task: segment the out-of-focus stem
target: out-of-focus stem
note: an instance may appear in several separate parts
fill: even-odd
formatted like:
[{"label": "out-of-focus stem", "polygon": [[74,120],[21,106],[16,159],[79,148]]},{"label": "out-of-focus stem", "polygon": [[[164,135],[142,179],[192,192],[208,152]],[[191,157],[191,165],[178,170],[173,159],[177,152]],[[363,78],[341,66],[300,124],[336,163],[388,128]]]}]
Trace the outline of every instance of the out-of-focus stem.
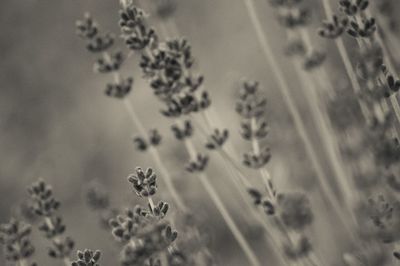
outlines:
[{"label": "out-of-focus stem", "polygon": [[174,201],[177,206],[177,208],[186,213],[188,212],[188,208],[187,207],[184,203],[182,199],[179,195],[174,185],[171,176],[170,177],[169,172],[166,168],[160,157],[159,153],[157,149],[153,147],[152,146],[149,150],[153,157],[160,170],[163,175],[164,181],[168,191],[169,191]]},{"label": "out-of-focus stem", "polygon": [[125,98],[123,101],[125,107],[128,113],[128,114],[132,121],[139,131],[140,135],[145,136],[147,136],[148,135],[146,130],[144,126],[139,118],[136,113],[132,105],[132,104],[128,98]]},{"label": "out-of-focus stem", "polygon": [[28,263],[26,259],[19,259],[18,262],[19,266],[28,266]]},{"label": "out-of-focus stem", "polygon": [[[225,146],[231,146],[229,139],[228,140],[221,149],[216,149],[219,154],[225,161],[230,167],[234,169],[242,184],[245,188],[249,188],[252,187],[246,176],[242,171],[238,165],[237,159],[233,158],[232,154],[237,154],[237,152],[235,151],[231,151]],[[201,113],[201,114],[205,120],[206,124],[205,126],[197,121],[192,115],[192,120],[197,124],[197,128],[198,128],[205,139],[209,136],[208,135],[207,132],[211,132],[213,125],[210,119],[206,119],[204,118],[209,116],[207,115],[208,111],[206,109],[205,111]]]},{"label": "out-of-focus stem", "polygon": [[[316,123],[319,133],[324,144],[338,181],[340,185],[342,193],[344,194],[347,203],[352,203],[351,199],[354,192],[351,188],[352,186],[348,180],[346,172],[343,167],[343,162],[340,158],[340,155],[337,146],[337,142],[335,139],[333,130],[329,124],[329,119],[326,114],[326,110],[322,110],[320,103],[321,101],[318,96],[315,84],[308,73],[304,73],[299,64],[296,64],[296,71],[299,77],[303,80],[306,97],[308,104],[312,110],[312,115]],[[308,31],[302,27],[299,32],[309,52],[312,48],[312,43]],[[330,84],[328,80],[319,83],[320,87],[326,84]],[[317,80],[321,75],[321,73],[317,73]]]},{"label": "out-of-focus stem", "polygon": [[[393,63],[392,62],[390,55],[384,42],[383,41],[381,36],[379,30],[377,30],[374,35],[374,38],[382,49],[384,62],[387,66],[390,72],[392,73],[396,73],[396,69]],[[397,96],[397,93],[393,93],[390,97],[390,101],[397,120],[400,124],[400,108]],[[366,15],[371,17],[372,16],[369,10],[366,10]]]},{"label": "out-of-focus stem", "polygon": [[203,173],[199,174],[199,179],[202,184],[213,201],[235,238],[246,255],[251,265],[255,266],[259,266],[261,265],[252,249],[247,241],[242,234],[222,202],[217,193],[212,186],[208,180],[207,176]]},{"label": "out-of-focus stem", "polygon": [[384,36],[384,39],[388,41],[388,46],[391,46],[387,49],[392,51],[391,52],[391,53],[395,60],[397,60],[397,63],[396,61],[397,64],[399,59],[400,61],[400,40],[398,37],[396,40],[396,35],[397,37],[399,36],[393,33],[392,33],[388,26],[386,22],[383,21],[382,16],[378,16],[378,20],[381,32],[383,32]]},{"label": "out-of-focus stem", "polygon": [[66,266],[71,266],[72,263],[70,259],[66,257],[62,259],[64,260],[63,261],[65,265]]},{"label": "out-of-focus stem", "polygon": [[[210,183],[207,176],[204,172],[198,173],[198,176],[200,181],[203,186],[223,218],[225,222],[235,238],[242,250],[243,250],[249,261],[253,266],[260,266],[261,264],[247,241],[236,224],[223,203],[218,194]],[[196,150],[193,144],[189,139],[185,139],[184,142],[187,151],[192,160],[195,160],[197,155]]]},{"label": "out-of-focus stem", "polygon": [[[334,40],[344,65],[349,79],[355,94],[356,94],[357,100],[359,104],[363,116],[368,124],[370,120],[370,113],[367,107],[363,101],[359,99],[359,95],[361,91],[361,87],[359,82],[355,71],[352,65],[351,61],[344,44],[343,40],[340,36]],[[333,13],[328,0],[323,0],[323,4],[326,15],[328,19],[332,17]]]},{"label": "out-of-focus stem", "polygon": [[273,73],[276,78],[285,102],[294,121],[296,128],[305,147],[307,155],[311,162],[312,166],[315,171],[323,193],[332,204],[333,206],[337,206],[336,196],[334,195],[329,183],[327,181],[321,164],[317,157],[317,154],[308,135],[298,109],[292,97],[287,83],[282,72],[279,68],[276,60],[271,48],[268,43],[268,39],[262,28],[261,24],[259,20],[252,0],[243,0],[245,4],[254,28],[264,55],[271,68]]},{"label": "out-of-focus stem", "polygon": [[[352,214],[351,206],[353,205],[353,195],[354,191],[352,191],[348,179],[347,181],[348,175],[343,168],[343,163],[338,156],[338,152],[335,146],[335,142],[332,137],[332,133],[330,129],[326,123],[328,118],[322,115],[323,110],[320,110],[315,104],[318,98],[315,94],[315,87],[314,83],[310,81],[308,77],[303,76],[304,74],[300,71],[302,71],[298,65],[296,67],[296,71],[305,84],[304,88],[308,90],[306,92],[307,96],[307,100],[312,111],[311,112],[321,139],[322,140],[330,162],[332,166],[340,189],[343,194],[349,214]],[[332,204],[335,211],[338,216],[345,225],[347,220],[343,215],[343,208],[341,208],[338,202],[335,198]],[[348,231],[352,232],[352,229],[348,229]],[[354,217],[352,221],[354,224]]]}]

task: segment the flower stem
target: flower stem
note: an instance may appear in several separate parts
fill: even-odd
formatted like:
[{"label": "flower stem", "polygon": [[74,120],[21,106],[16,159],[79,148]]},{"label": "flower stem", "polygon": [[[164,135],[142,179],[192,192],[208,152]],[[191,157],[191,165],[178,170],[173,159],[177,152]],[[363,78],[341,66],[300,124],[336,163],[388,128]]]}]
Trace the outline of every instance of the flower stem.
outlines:
[{"label": "flower stem", "polygon": [[[247,257],[252,266],[260,266],[261,264],[247,241],[236,224],[223,203],[218,194],[213,187],[209,181],[207,176],[204,172],[198,173],[198,176],[200,181],[203,186],[213,202],[239,245]],[[189,139],[185,139],[184,141],[186,149],[191,159],[195,159],[197,155],[196,150],[193,144]]]},{"label": "flower stem", "polygon": [[[50,230],[53,230],[54,226],[50,217],[46,217],[45,219],[45,223],[46,223]],[[53,239],[51,239],[56,246],[58,246],[61,242],[60,238],[57,236],[53,237],[51,238]],[[65,265],[66,266],[71,266],[71,262],[69,258],[67,257],[63,257],[62,259]]]},{"label": "flower stem", "polygon": [[20,259],[18,262],[19,266],[28,266],[28,263],[26,259]]},{"label": "flower stem", "polygon": [[323,193],[334,207],[336,204],[336,198],[327,180],[324,172],[311,141],[308,135],[298,109],[295,104],[287,83],[282,72],[279,68],[276,59],[272,50],[268,43],[268,39],[262,28],[261,24],[258,18],[256,10],[252,0],[243,0],[246,6],[250,18],[254,28],[264,56],[271,68],[273,73],[276,78],[284,100],[293,119],[296,128],[305,147],[306,153],[310,160],[313,168],[316,173],[318,179]]},{"label": "flower stem", "polygon": [[147,197],[150,209],[150,211],[154,214],[155,205],[153,200],[152,197],[148,196],[150,197]]},{"label": "flower stem", "polygon": [[[189,211],[183,200],[180,196],[175,187],[173,183],[172,178],[164,163],[162,161],[159,152],[155,147],[151,146],[149,151],[154,160],[163,176],[163,180],[174,202],[179,210],[186,213]],[[133,123],[139,131],[142,136],[148,136],[146,129],[137,115],[129,99],[124,99],[124,104],[128,114],[131,119]]]}]

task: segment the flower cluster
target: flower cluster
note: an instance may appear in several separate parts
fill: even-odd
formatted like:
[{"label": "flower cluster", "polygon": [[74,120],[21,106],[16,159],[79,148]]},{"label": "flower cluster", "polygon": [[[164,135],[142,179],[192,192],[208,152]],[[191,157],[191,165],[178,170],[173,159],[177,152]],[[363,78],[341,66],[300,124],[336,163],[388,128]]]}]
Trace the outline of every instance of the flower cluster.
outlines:
[{"label": "flower cluster", "polygon": [[203,172],[205,169],[208,163],[209,157],[200,153],[199,152],[196,156],[196,158],[191,160],[186,167],[186,170],[191,173],[198,172]]},{"label": "flower cluster", "polygon": [[193,134],[194,129],[190,120],[186,120],[183,122],[183,126],[181,128],[180,126],[175,124],[171,126],[171,130],[172,130],[176,139],[181,141],[187,138],[190,138]]},{"label": "flower cluster", "polygon": [[97,24],[87,12],[82,20],[77,21],[76,26],[78,36],[82,37],[87,43],[87,49],[91,52],[97,55],[97,54],[102,53],[97,59],[94,65],[94,70],[99,73],[105,74],[109,73],[113,73],[115,77],[113,82],[111,82],[106,85],[105,94],[110,97],[118,99],[123,99],[128,95],[132,88],[133,82],[133,78],[130,77],[124,78],[118,73],[125,59],[124,54],[120,51],[110,51],[114,43],[114,37],[110,34],[101,34],[101,33]]},{"label": "flower cluster", "polygon": [[48,255],[51,257],[64,260],[69,258],[74,247],[74,242],[71,238],[67,237],[63,239],[61,237],[64,233],[66,228],[61,217],[56,215],[56,211],[59,209],[60,203],[54,197],[52,187],[46,183],[41,179],[29,186],[28,190],[31,200],[33,209],[38,216],[42,217],[42,222],[39,226],[39,230],[42,231],[46,238],[52,242],[52,247],[49,248]]},{"label": "flower cluster", "polygon": [[128,177],[128,181],[132,184],[135,192],[138,196],[143,197],[147,197],[151,196],[155,194],[157,189],[156,179],[156,175],[151,168],[149,168],[145,171],[144,171],[139,167],[138,167],[135,174],[133,174]]},{"label": "flower cluster", "polygon": [[161,112],[168,117],[178,117],[182,115],[200,111],[206,109],[210,104],[210,100],[207,92],[200,89],[203,82],[203,76],[193,74],[194,59],[191,52],[191,48],[188,42],[184,39],[173,39],[161,43],[154,30],[146,25],[145,18],[145,13],[140,9],[132,5],[127,5],[120,13],[120,25],[123,37],[127,45],[130,49],[141,53],[141,57],[140,66],[154,93],[165,105],[166,109]]},{"label": "flower cluster", "polygon": [[139,151],[144,151],[148,150],[149,146],[151,146],[155,147],[159,145],[161,143],[162,137],[157,129],[153,129],[149,131],[148,138],[148,142],[144,137],[140,137],[140,136],[134,138],[133,141]]},{"label": "flower cluster", "polygon": [[229,135],[229,131],[226,129],[223,130],[215,129],[213,133],[210,135],[209,139],[206,144],[206,148],[212,150],[218,149],[218,148],[222,147],[227,140]]},{"label": "flower cluster", "polygon": [[[296,55],[303,59],[303,70],[310,71],[315,69],[323,64],[326,58],[325,52],[319,50],[314,47],[310,47],[310,44],[306,44],[304,39],[297,33],[309,24],[311,16],[311,12],[308,7],[302,4],[302,0],[297,1],[271,1],[271,5],[275,8],[278,15],[278,20],[282,26],[287,30],[285,31],[292,33],[290,38],[288,40],[288,44],[286,48],[286,54],[291,56]],[[328,25],[328,30],[324,30],[324,33],[333,35],[333,32],[340,32],[339,24],[342,24],[335,16],[333,23],[324,23]],[[336,25],[338,29],[335,29]]]},{"label": "flower cluster", "polygon": [[[4,246],[4,252],[6,260],[18,264],[25,265],[26,260],[28,260],[34,253],[35,249],[30,239],[31,230],[31,226],[29,225],[14,219],[11,219],[8,223],[0,224],[0,244]],[[36,266],[36,264],[32,262],[31,266]]]},{"label": "flower cluster", "polygon": [[100,258],[101,254],[102,253],[98,250],[94,251],[87,249],[83,250],[85,251],[77,251],[77,254],[78,260],[72,262],[71,266],[99,266],[98,262]]},{"label": "flower cluster", "polygon": [[160,253],[167,252],[167,256],[172,256],[174,250],[173,243],[177,237],[177,232],[173,230],[169,222],[164,219],[168,212],[169,206],[166,202],[153,203],[151,196],[155,194],[157,186],[156,181],[156,175],[150,167],[145,171],[138,167],[135,174],[129,175],[128,181],[133,184],[135,192],[139,197],[146,197],[148,200],[148,208],[144,208],[138,205],[131,209],[127,209],[125,212],[110,220],[110,224],[113,236],[120,242],[124,244],[121,254],[121,261],[122,265],[130,266],[147,265],[157,265],[159,260],[158,257]]},{"label": "flower cluster", "polygon": [[346,29],[348,24],[348,20],[347,17],[340,17],[337,15],[333,15],[331,21],[327,20],[323,21],[321,27],[318,32],[321,37],[332,39],[335,39],[339,37],[344,33]]},{"label": "flower cluster", "polygon": [[236,105],[236,111],[242,118],[241,126],[242,130],[241,134],[244,139],[252,142],[253,146],[253,151],[243,154],[243,161],[244,165],[250,168],[259,169],[266,166],[265,165],[270,161],[271,155],[269,147],[258,147],[260,141],[261,141],[267,137],[268,133],[267,123],[265,119],[266,103],[267,103],[266,98],[260,97],[258,89],[259,84],[256,82],[251,82],[245,81],[241,89],[240,95]]},{"label": "flower cluster", "polygon": [[258,83],[246,81],[242,85],[236,107],[236,110],[242,118],[242,137],[246,140],[252,142],[252,151],[244,154],[244,165],[251,168],[258,170],[266,186],[267,194],[257,188],[249,187],[247,191],[253,201],[254,205],[260,208],[270,218],[274,225],[278,225],[276,229],[280,235],[289,235],[291,240],[282,242],[286,257],[292,260],[300,260],[309,255],[312,250],[312,246],[310,241],[305,232],[306,227],[312,224],[313,216],[309,201],[305,194],[299,192],[293,193],[278,193],[269,174],[265,168],[271,157],[270,151],[268,147],[260,147],[260,142],[268,136],[268,127],[265,119],[266,107],[266,99],[260,96]]}]

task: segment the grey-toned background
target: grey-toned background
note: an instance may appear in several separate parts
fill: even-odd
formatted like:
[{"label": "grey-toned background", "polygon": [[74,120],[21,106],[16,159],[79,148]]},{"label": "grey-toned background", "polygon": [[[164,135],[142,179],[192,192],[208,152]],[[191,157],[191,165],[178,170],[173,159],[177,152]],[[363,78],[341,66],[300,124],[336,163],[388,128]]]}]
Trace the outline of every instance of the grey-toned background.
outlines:
[{"label": "grey-toned background", "polygon": [[[0,71],[0,222],[5,222],[12,215],[16,215],[15,207],[27,198],[26,187],[40,176],[52,184],[56,194],[62,203],[62,213],[67,225],[67,233],[77,241],[77,248],[103,249],[103,265],[116,265],[117,248],[109,233],[99,229],[96,217],[86,206],[82,196],[84,187],[92,180],[98,180],[110,191],[114,206],[134,204],[136,197],[127,187],[126,177],[137,166],[153,166],[150,159],[134,150],[131,139],[135,132],[120,101],[104,97],[103,90],[105,83],[110,77],[96,75],[92,71],[93,57],[85,51],[83,42],[75,34],[74,24],[87,10],[95,17],[103,29],[118,33],[118,2],[109,0],[1,0],[0,5]],[[303,156],[303,148],[294,132],[293,126],[269,69],[264,61],[242,1],[238,0],[179,0],[175,20],[180,32],[190,40],[195,55],[199,60],[199,70],[206,76],[206,86],[213,98],[213,103],[224,126],[228,127],[239,151],[244,151],[250,147],[238,137],[239,123],[234,112],[234,96],[243,77],[259,80],[266,91],[269,101],[271,132],[269,142],[274,153],[270,168],[276,182],[286,189],[304,187],[308,192],[312,190],[312,175]],[[134,55],[124,67],[124,75],[134,75],[135,83],[131,99],[147,127],[156,127],[163,132],[164,142],[161,152],[189,206],[199,209],[198,216],[204,234],[208,234],[211,240],[210,247],[224,265],[245,265],[246,261],[215,209],[194,176],[186,174],[183,169],[185,155],[179,143],[174,140],[169,129],[170,121],[164,119],[159,113],[159,104],[154,100],[149,88],[140,78],[140,72],[135,66],[138,60]],[[241,205],[233,188],[226,183],[226,175],[217,158],[213,158],[209,174],[213,182],[239,223],[243,224],[244,217],[240,212]],[[284,42],[284,33],[280,31],[271,10],[266,3],[259,1],[259,11],[266,14],[262,17],[276,53],[281,55]],[[46,243],[35,231],[36,258],[40,265],[62,265],[46,256]],[[294,89],[298,81],[291,78],[288,61],[284,59],[279,61]],[[258,241],[257,228],[244,228],[255,246]],[[302,95],[295,90],[300,108],[302,108]],[[325,44],[315,34],[314,38],[322,48]],[[267,248],[259,244],[260,255]],[[329,244],[321,244],[322,248],[329,249]],[[159,21],[155,19],[151,21],[156,25]]]}]

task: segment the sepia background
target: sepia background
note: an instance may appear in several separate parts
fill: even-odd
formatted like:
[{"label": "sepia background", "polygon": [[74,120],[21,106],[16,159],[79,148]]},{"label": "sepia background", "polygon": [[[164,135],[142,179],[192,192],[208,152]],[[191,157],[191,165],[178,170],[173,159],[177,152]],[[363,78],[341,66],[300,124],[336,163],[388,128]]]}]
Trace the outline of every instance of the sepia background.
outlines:
[{"label": "sepia background", "polygon": [[[87,207],[84,196],[85,188],[94,181],[103,185],[110,193],[113,207],[131,206],[138,201],[125,179],[138,166],[156,168],[149,156],[135,150],[132,139],[136,132],[120,101],[103,96],[104,87],[110,77],[92,73],[94,57],[85,51],[84,42],[75,34],[75,21],[88,11],[99,22],[101,29],[119,34],[118,23],[118,0],[1,0],[0,5],[0,57],[0,222],[5,222],[12,216],[20,215],[20,206],[27,197],[26,187],[40,177],[52,184],[56,195],[62,203],[62,212],[67,228],[67,234],[76,241],[76,248],[103,249],[102,265],[115,265],[118,250],[110,233],[100,228],[96,215]],[[239,84],[246,78],[259,81],[268,99],[270,129],[269,144],[272,150],[272,159],[269,168],[277,185],[285,190],[304,189],[312,195],[315,181],[304,151],[269,69],[260,53],[260,49],[242,1],[226,0],[177,0],[177,8],[174,19],[180,34],[191,42],[198,65],[198,70],[204,74],[206,86],[210,93],[220,121],[229,129],[237,150],[246,151],[250,147],[239,136],[239,120],[234,110]],[[132,75],[135,80],[130,98],[147,128],[158,128],[164,137],[161,150],[164,160],[187,204],[194,211],[202,232],[209,240],[210,249],[222,265],[246,265],[246,260],[221,218],[194,175],[187,174],[184,169],[186,155],[180,143],[174,139],[170,129],[171,122],[159,114],[160,107],[148,86],[141,78],[140,70],[136,67],[138,58],[133,55],[124,66],[124,75]],[[242,211],[244,204],[237,200],[238,195],[233,186],[226,182],[227,175],[217,155],[211,155],[209,176],[241,227],[264,261],[268,260],[267,248],[260,243],[260,235],[257,226],[251,226]],[[276,54],[283,54],[285,35],[277,24],[272,10],[265,1],[258,1],[259,12],[265,14],[262,18],[269,36],[273,36],[273,48]],[[292,77],[289,60],[279,55],[281,66],[296,95],[296,101],[312,135],[313,124],[308,118],[303,95],[296,88],[299,81]],[[312,237],[321,239],[321,250],[329,250],[334,245],[322,230],[329,220],[330,209],[320,211],[326,215],[317,218]],[[34,230],[34,243],[38,243],[35,257],[39,265],[62,265],[46,256],[46,242]],[[347,85],[334,70],[338,65],[336,51],[331,51],[327,62],[332,68],[331,78],[339,87]],[[334,48],[315,34],[313,38],[317,46],[329,51]],[[322,18],[316,13],[311,24],[316,28]],[[168,195],[164,196],[161,182],[158,197],[169,201]],[[151,15],[151,22],[157,27],[160,19]],[[321,206],[317,199],[311,203],[316,209]],[[120,39],[117,45],[127,51]],[[0,266],[5,260],[0,256]],[[318,7],[319,1],[311,1]],[[328,252],[333,258],[336,252]],[[254,178],[249,171],[248,178]]]}]

